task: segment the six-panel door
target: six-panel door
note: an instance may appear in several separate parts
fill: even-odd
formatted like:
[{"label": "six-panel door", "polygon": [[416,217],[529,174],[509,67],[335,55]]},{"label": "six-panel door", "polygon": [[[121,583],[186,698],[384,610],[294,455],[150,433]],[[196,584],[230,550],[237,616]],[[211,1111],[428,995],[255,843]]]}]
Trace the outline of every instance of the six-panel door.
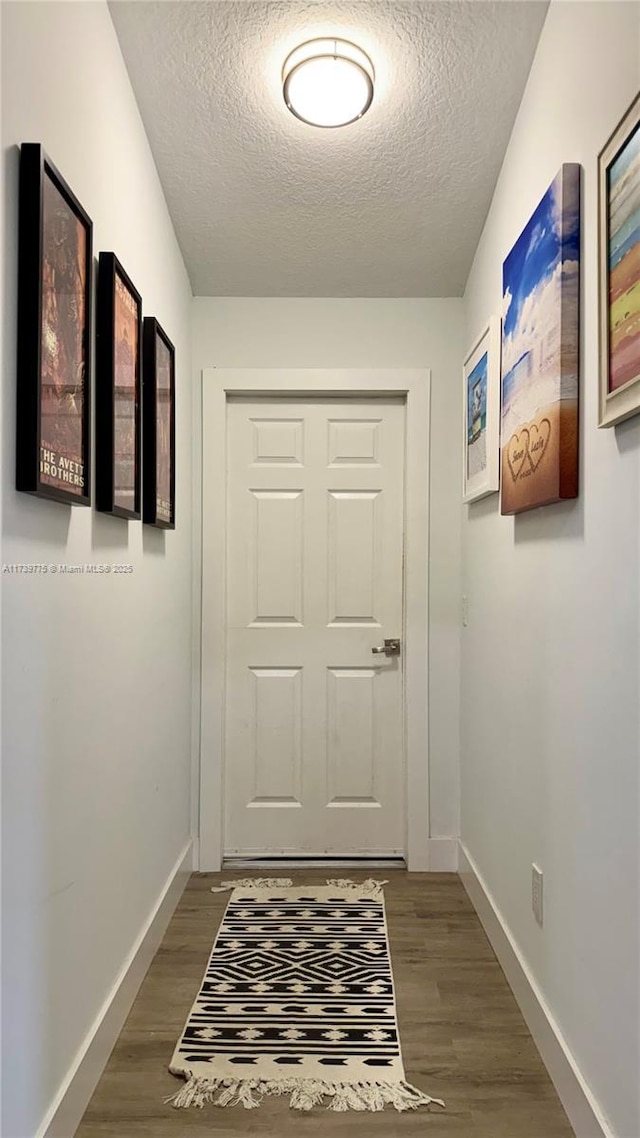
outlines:
[{"label": "six-panel door", "polygon": [[266,398],[229,400],[227,427],[227,642],[224,783],[225,787],[225,854],[389,854],[405,852],[405,821],[403,741],[403,658],[372,654],[372,648],[402,634],[403,600],[404,404],[396,399],[290,400]]}]

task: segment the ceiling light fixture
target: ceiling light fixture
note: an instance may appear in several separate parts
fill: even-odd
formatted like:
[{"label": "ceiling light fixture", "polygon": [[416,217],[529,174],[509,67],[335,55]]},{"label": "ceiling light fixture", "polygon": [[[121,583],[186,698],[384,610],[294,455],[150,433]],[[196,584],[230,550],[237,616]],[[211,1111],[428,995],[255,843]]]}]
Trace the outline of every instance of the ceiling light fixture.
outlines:
[{"label": "ceiling light fixture", "polygon": [[325,128],[332,128],[347,125],[361,118],[369,108],[373,99],[375,72],[370,58],[355,44],[336,38],[323,38],[306,42],[290,53],[283,66],[283,94],[286,105],[295,116],[308,124]]}]

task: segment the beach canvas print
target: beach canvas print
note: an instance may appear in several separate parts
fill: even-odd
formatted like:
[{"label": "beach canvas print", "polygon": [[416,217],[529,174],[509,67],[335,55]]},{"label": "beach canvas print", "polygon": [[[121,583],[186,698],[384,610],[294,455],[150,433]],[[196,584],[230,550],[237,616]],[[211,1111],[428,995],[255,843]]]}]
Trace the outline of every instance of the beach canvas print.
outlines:
[{"label": "beach canvas print", "polygon": [[503,265],[503,319],[501,435],[501,513],[513,514],[578,495],[578,402],[580,206],[580,166],[565,163],[547,191]]}]

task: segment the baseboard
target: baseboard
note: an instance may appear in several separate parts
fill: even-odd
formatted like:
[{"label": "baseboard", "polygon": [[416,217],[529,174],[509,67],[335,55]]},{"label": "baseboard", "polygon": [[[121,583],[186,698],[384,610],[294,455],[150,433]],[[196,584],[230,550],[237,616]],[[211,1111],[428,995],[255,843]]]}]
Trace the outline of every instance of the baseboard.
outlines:
[{"label": "baseboard", "polygon": [[74,1135],[122,1028],[149,966],[159,946],[192,870],[192,840],[189,839],[167,879],[156,905],[140,934],[72,1064],[69,1072],[37,1133],[36,1138],[70,1138]]},{"label": "baseboard", "polygon": [[451,837],[443,837],[441,838],[429,838],[420,843],[420,849],[409,851],[408,866],[409,872],[457,872],[458,866],[458,839]]},{"label": "baseboard", "polygon": [[458,872],[458,839],[451,837],[442,838],[430,838],[428,842],[428,871],[433,872]]},{"label": "baseboard", "polygon": [[459,873],[466,890],[491,943],[575,1132],[577,1138],[616,1138],[589,1088],[572,1053],[479,870],[463,843],[459,841]]}]

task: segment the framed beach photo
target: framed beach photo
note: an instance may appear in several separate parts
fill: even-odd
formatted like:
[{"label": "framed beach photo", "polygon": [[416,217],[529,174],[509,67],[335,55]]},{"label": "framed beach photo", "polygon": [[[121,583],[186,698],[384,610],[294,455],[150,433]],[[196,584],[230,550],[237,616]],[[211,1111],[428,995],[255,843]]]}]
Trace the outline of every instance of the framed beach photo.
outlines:
[{"label": "framed beach photo", "polygon": [[469,351],[463,365],[463,502],[472,502],[499,490],[499,424],[500,402],[500,318],[492,317]]},{"label": "framed beach photo", "polygon": [[97,303],[96,382],[96,509],[126,519],[139,519],[141,515],[141,477],[142,299],[116,256],[110,252],[102,252],[99,257]]},{"label": "framed beach photo", "polygon": [[580,165],[564,164],[535,210],[503,264],[502,383],[501,414],[501,513],[509,515],[578,496],[578,437],[580,254]]},{"label": "framed beach photo", "polygon": [[638,96],[599,155],[599,291],[600,375],[599,427],[610,427],[640,412],[640,96]]},{"label": "framed beach photo", "polygon": [[155,317],[145,317],[143,326],[143,523],[164,529],[175,529],[175,349]]},{"label": "framed beach photo", "polygon": [[39,143],[26,143],[21,146],[19,202],[16,489],[72,505],[90,505],[90,347],[91,325],[92,221]]}]

